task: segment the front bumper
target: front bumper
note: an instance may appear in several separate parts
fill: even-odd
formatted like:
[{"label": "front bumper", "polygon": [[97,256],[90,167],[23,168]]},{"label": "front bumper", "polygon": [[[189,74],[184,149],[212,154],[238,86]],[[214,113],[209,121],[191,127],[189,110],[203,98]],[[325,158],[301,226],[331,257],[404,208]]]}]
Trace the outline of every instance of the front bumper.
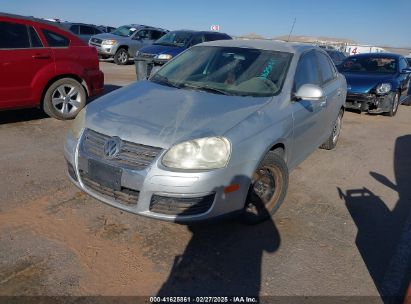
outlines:
[{"label": "front bumper", "polygon": [[[105,203],[128,212],[162,220],[186,223],[211,219],[235,213],[242,211],[248,191],[250,180],[244,172],[252,172],[255,166],[254,162],[247,162],[232,168],[224,168],[216,170],[199,172],[184,172],[170,171],[163,167],[160,160],[165,151],[162,151],[149,167],[143,170],[131,170],[123,167],[113,168],[122,170],[121,183],[121,190],[116,192],[112,189],[103,188],[95,182],[89,180],[88,173],[89,163],[92,158],[85,154],[82,148],[82,139],[78,140],[67,134],[64,151],[67,162],[70,180],[78,187],[93,197]],[[234,184],[240,184],[239,190],[229,193],[225,193],[224,188]],[[104,163],[101,159],[97,161]],[[106,195],[108,190],[110,194]]]},{"label": "front bumper", "polygon": [[348,92],[346,99],[346,108],[351,109],[360,110],[361,112],[376,113],[390,112],[391,103],[390,94],[382,96],[378,96],[374,94],[368,94],[352,93]]},{"label": "front bumper", "polygon": [[110,57],[114,56],[118,48],[118,45],[110,45],[112,46],[105,45],[101,45],[90,43],[89,42],[89,46],[95,47],[97,51],[98,54],[103,56],[106,57]]}]

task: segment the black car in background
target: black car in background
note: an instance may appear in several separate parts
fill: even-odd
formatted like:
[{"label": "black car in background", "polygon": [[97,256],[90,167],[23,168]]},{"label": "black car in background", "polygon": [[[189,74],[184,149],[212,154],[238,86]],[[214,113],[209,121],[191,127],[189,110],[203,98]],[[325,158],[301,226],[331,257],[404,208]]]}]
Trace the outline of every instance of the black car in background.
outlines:
[{"label": "black car in background", "polygon": [[346,55],[340,51],[332,49],[325,49],[325,50],[331,58],[335,65],[337,66],[341,64],[346,58]]},{"label": "black car in background", "polygon": [[97,34],[104,33],[104,29],[100,28],[99,26],[88,24],[80,23],[64,22],[60,22],[58,25],[63,28],[70,31],[71,32],[87,43],[92,36]]},{"label": "black car in background", "polygon": [[168,61],[190,47],[203,42],[219,40],[230,40],[233,38],[225,33],[210,31],[178,30],[169,32],[156,41],[151,45],[146,46],[138,50],[134,58],[136,68],[137,80],[141,80],[146,79],[153,74],[163,65]]}]

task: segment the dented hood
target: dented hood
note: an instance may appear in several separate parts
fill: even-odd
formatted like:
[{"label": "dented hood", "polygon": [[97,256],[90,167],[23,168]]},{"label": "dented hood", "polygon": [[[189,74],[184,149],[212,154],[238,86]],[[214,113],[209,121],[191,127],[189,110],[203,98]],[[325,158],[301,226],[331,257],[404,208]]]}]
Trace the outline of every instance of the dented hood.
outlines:
[{"label": "dented hood", "polygon": [[173,88],[148,81],[140,81],[106,95],[88,105],[86,111],[86,127],[107,135],[121,137],[122,139],[147,145],[168,148],[176,143],[196,138],[222,135],[270,101],[272,97],[245,97],[220,95],[207,92]]}]

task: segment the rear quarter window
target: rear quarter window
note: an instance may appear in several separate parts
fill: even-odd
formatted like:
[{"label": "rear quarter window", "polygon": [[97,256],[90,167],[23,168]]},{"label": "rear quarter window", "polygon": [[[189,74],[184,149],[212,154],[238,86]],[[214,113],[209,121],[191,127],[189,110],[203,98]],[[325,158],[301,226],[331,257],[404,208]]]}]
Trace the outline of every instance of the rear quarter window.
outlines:
[{"label": "rear quarter window", "polygon": [[70,40],[66,37],[62,35],[55,32],[44,29],[42,29],[42,32],[45,37],[47,42],[50,47],[68,47],[70,43]]}]

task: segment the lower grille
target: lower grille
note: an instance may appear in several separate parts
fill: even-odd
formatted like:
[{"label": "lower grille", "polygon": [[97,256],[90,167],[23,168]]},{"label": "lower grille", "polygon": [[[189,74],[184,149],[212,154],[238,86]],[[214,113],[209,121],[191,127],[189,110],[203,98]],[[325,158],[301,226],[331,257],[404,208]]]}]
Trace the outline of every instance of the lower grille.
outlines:
[{"label": "lower grille", "polygon": [[206,212],[210,209],[212,205],[214,200],[215,194],[211,194],[203,197],[189,198],[182,198],[166,197],[157,195],[153,195],[151,199],[150,206],[150,211],[152,212],[169,215],[181,215],[185,216],[202,214]]},{"label": "lower grille", "polygon": [[139,197],[139,191],[123,187],[120,191],[117,191],[107,187],[101,185],[94,181],[90,179],[84,171],[80,171],[80,176],[83,183],[86,187],[92,190],[109,199],[114,200],[119,203],[124,205],[133,206],[137,204]]}]

